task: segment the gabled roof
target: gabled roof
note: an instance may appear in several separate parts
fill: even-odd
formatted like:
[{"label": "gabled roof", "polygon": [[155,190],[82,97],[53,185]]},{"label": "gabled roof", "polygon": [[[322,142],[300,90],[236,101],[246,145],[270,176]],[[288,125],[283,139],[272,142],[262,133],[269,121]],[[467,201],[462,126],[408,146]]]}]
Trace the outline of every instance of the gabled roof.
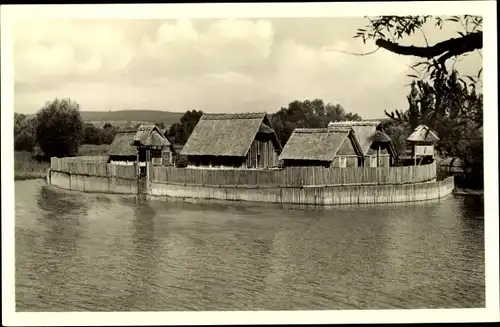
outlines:
[{"label": "gabled roof", "polygon": [[196,155],[225,156],[242,157],[246,156],[254,139],[259,132],[271,135],[274,144],[277,150],[281,150],[281,146],[274,130],[270,127],[270,123],[266,113],[211,114],[204,113],[201,117],[183,148],[181,152],[182,155]]},{"label": "gabled roof", "polygon": [[157,126],[152,124],[142,124],[137,128],[136,133],[134,138],[134,142],[139,142],[144,145],[145,140],[154,132],[161,134],[161,132]]},{"label": "gabled roof", "polygon": [[381,122],[377,120],[363,120],[361,121],[333,121],[328,124],[328,126],[342,126],[346,127],[361,126],[373,126],[377,127],[377,126],[381,125]]},{"label": "gabled roof", "polygon": [[286,144],[278,160],[304,160],[327,161],[332,161],[347,138],[351,139],[358,155],[362,155],[358,142],[351,127],[336,127],[332,128],[323,128],[309,129],[303,128],[295,129]]},{"label": "gabled roof", "polygon": [[171,145],[167,138],[163,135],[156,125],[148,124],[144,124],[135,129],[128,128],[117,132],[108,152],[108,155],[119,156],[132,156],[137,154],[137,145],[159,147],[171,147]]},{"label": "gabled roof", "polygon": [[[360,145],[363,155],[367,155],[369,151],[372,144],[375,140],[383,140],[387,141],[387,139],[381,137],[381,134],[377,137],[377,128],[381,125],[381,121],[341,121],[337,122],[331,122],[327,125],[330,127],[351,127],[354,131],[356,137]],[[386,137],[390,140],[388,136]]]},{"label": "gabled roof", "polygon": [[135,135],[135,131],[127,130],[123,130],[117,132],[115,136],[108,152],[108,155],[113,156],[135,156],[137,153],[137,148],[133,144]]},{"label": "gabled roof", "polygon": [[413,132],[406,140],[406,141],[415,142],[436,142],[440,140],[436,133],[429,128],[428,126],[424,125],[419,125]]}]

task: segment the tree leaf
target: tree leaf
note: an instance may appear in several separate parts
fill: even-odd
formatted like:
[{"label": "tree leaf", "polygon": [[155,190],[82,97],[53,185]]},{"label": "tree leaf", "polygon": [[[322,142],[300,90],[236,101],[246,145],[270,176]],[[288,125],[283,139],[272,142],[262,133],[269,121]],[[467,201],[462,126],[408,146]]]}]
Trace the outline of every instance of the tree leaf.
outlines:
[{"label": "tree leaf", "polygon": [[476,83],[477,82],[475,78],[471,76],[467,75],[465,77],[469,79],[471,82]]}]

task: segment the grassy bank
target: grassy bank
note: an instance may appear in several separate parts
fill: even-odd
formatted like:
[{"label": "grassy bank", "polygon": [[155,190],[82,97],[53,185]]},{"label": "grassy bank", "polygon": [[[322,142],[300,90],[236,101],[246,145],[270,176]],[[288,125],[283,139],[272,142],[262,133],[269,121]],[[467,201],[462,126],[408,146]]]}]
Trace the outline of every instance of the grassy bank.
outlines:
[{"label": "grassy bank", "polygon": [[[41,152],[38,149],[32,152],[22,151],[14,151],[14,180],[43,179],[46,177],[47,170],[50,166],[50,161],[36,155]],[[78,155],[81,156],[106,155],[110,146],[106,144],[102,145],[97,145],[85,144],[80,147]]]},{"label": "grassy bank", "polygon": [[14,180],[20,180],[45,178],[47,170],[50,166],[50,163],[46,161],[40,161],[36,159],[35,154],[30,152],[24,151],[15,151],[14,156]]}]

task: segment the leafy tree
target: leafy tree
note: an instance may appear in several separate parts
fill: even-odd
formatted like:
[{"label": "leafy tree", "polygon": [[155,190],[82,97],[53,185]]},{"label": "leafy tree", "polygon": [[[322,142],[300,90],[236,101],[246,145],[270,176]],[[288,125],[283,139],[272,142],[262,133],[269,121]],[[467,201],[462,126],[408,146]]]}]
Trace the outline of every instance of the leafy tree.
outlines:
[{"label": "leafy tree", "polygon": [[184,145],[187,141],[199,120],[203,114],[202,110],[198,111],[196,110],[192,110],[186,112],[181,118],[179,123],[174,123],[170,128],[167,135],[169,139],[173,144],[177,144]]},{"label": "leafy tree", "polygon": [[[364,28],[359,29],[354,38],[362,38],[364,43],[370,40],[375,40],[375,43],[378,47],[397,54],[419,57],[424,60],[413,66],[426,66],[431,78],[435,77],[439,74],[447,71],[446,64],[449,59],[464,55],[474,51],[480,51],[483,46],[482,17],[469,15],[459,16],[453,16],[445,18],[437,16],[424,15],[422,16],[379,16],[371,18],[367,17],[369,24]],[[459,29],[457,33],[460,37],[446,39],[433,45],[429,45],[423,29],[425,25],[434,24],[435,28],[442,29],[444,24],[455,23]],[[402,45],[398,42],[408,36],[412,35],[418,32],[422,34],[427,46]]]},{"label": "leafy tree", "polygon": [[158,122],[160,123],[156,123],[156,127],[157,125],[160,130],[161,130],[165,129],[165,125],[164,122]]},{"label": "leafy tree", "polygon": [[284,146],[295,128],[317,128],[326,127],[330,121],[361,120],[361,117],[353,113],[346,113],[344,109],[341,105],[326,104],[319,98],[314,100],[296,101],[290,102],[287,108],[282,108],[271,116],[271,125],[275,130],[280,141]]},{"label": "leafy tree", "polygon": [[35,127],[36,123],[35,118],[27,119],[25,114],[15,114],[14,121],[14,149],[18,151],[27,151],[32,152],[36,144],[35,131]]},{"label": "leafy tree", "polygon": [[[408,110],[386,111],[386,115],[393,120],[393,132],[395,124],[411,130],[420,124],[425,124],[438,132],[440,139],[437,149],[442,156],[459,157],[464,162],[470,186],[482,187],[483,176],[483,142],[482,138],[483,114],[483,95],[477,91],[481,83],[482,68],[478,71],[477,76],[461,76],[455,68],[453,61],[474,51],[481,54],[482,44],[482,17],[467,15],[444,18],[431,16],[383,16],[368,18],[369,24],[364,28],[359,30],[355,37],[361,37],[364,43],[373,39],[378,47],[397,54],[418,57],[422,59],[411,67],[417,74],[408,76],[414,79],[408,97]],[[433,23],[435,28],[441,29],[444,24],[456,24],[459,37],[446,39],[433,45],[428,44],[422,26]],[[406,37],[420,31],[426,42],[426,46],[403,45],[399,44]]]},{"label": "leafy tree", "polygon": [[26,115],[24,114],[14,113],[14,134],[15,136],[18,132],[21,125],[26,118]]},{"label": "leafy tree", "polygon": [[101,131],[101,139],[103,144],[111,144],[113,141],[116,134],[118,130],[118,128],[108,123],[104,125],[102,130]]},{"label": "leafy tree", "polygon": [[[483,114],[483,95],[470,88],[459,79],[458,73],[454,71],[445,79],[436,80],[432,83],[420,81],[413,84],[418,94],[415,107],[409,115],[414,125],[425,124],[435,130],[440,137],[437,148],[441,155],[447,157],[458,157],[463,160],[465,170],[475,179],[474,186],[480,185],[478,177],[483,168],[483,142],[482,138]],[[398,114],[392,120],[405,122],[407,118]]]},{"label": "leafy tree", "polygon": [[103,133],[102,129],[94,125],[94,124],[87,123],[84,125],[83,136],[83,143],[86,144],[94,144],[99,145],[103,143],[102,138],[102,133]]},{"label": "leafy tree", "polygon": [[80,113],[79,104],[69,99],[56,99],[51,102],[47,102],[44,107],[37,112],[36,136],[39,146],[46,156],[51,157],[61,157],[75,155],[77,152],[83,136],[83,122]]}]

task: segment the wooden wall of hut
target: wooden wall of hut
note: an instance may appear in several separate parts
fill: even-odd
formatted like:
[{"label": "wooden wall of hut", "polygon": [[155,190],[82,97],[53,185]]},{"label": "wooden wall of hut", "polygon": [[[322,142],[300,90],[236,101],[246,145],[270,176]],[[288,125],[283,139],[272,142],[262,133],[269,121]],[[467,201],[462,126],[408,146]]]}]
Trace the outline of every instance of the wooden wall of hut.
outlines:
[{"label": "wooden wall of hut", "polygon": [[349,137],[344,140],[344,142],[337,152],[337,156],[333,160],[331,167],[340,167],[340,163],[341,159],[339,158],[345,158],[346,163],[346,167],[357,167],[361,166],[360,158],[357,154],[353,144],[353,140]]},{"label": "wooden wall of hut", "polygon": [[237,168],[242,167],[245,161],[244,157],[215,156],[187,156],[187,161],[189,166],[202,167],[228,167]]},{"label": "wooden wall of hut", "polygon": [[137,158],[134,154],[134,156],[122,156],[110,155],[108,161],[109,163],[118,162],[136,162]]},{"label": "wooden wall of hut", "polygon": [[286,167],[315,167],[336,168],[340,168],[340,157],[345,158],[346,164],[345,168],[359,167],[361,166],[361,162],[359,157],[355,155],[348,156],[336,156],[332,161],[308,160],[283,160],[283,165]]},{"label": "wooden wall of hut", "polygon": [[370,148],[367,154],[364,159],[364,167],[390,167],[393,158],[391,156],[388,149],[389,145],[384,143],[380,144],[374,143]]},{"label": "wooden wall of hut", "polygon": [[248,152],[246,159],[246,167],[251,168],[263,168],[278,167],[278,154],[271,140],[263,140],[255,139],[252,144]]},{"label": "wooden wall of hut", "polygon": [[346,166],[347,168],[358,167],[359,165],[359,157],[355,155],[351,155],[347,156],[336,156],[331,163],[330,167],[335,168],[339,168],[340,166],[340,159],[341,157],[346,158]]},{"label": "wooden wall of hut", "polygon": [[162,163],[164,166],[173,165],[174,159],[173,153],[171,152],[169,148],[165,148],[162,152]]},{"label": "wooden wall of hut", "polygon": [[391,157],[390,155],[386,153],[387,154],[379,154],[378,159],[376,154],[372,155],[365,156],[364,161],[364,167],[373,167],[371,168],[380,167],[390,167],[391,165]]},{"label": "wooden wall of hut", "polygon": [[330,167],[331,162],[327,161],[311,160],[283,160],[283,166],[286,167],[323,167],[327,168]]}]

